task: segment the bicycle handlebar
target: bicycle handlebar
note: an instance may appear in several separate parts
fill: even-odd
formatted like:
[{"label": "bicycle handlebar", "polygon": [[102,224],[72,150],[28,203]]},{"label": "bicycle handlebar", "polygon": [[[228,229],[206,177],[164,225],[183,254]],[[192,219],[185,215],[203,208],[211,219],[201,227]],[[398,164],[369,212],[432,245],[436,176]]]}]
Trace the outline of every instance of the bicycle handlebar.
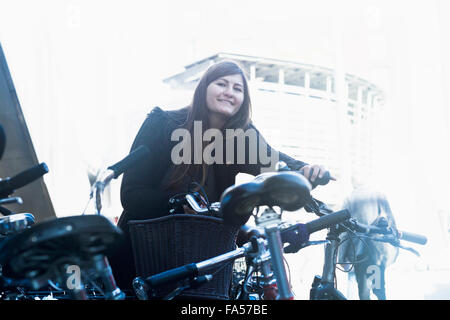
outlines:
[{"label": "bicycle handlebar", "polygon": [[[357,222],[355,219],[351,219],[342,223],[345,227],[349,228],[354,231],[362,233],[373,234],[381,234],[386,235],[393,234],[393,231],[387,228],[381,228],[374,225],[368,225]],[[311,198],[311,202],[305,205],[305,210],[309,212],[314,212],[316,215],[325,217],[328,216],[331,209],[324,203],[312,197]],[[425,236],[409,232],[403,231],[398,230],[397,238],[406,241],[414,243],[421,245],[425,245],[427,243],[427,239]]]},{"label": "bicycle handlebar", "polygon": [[142,161],[144,158],[148,157],[150,153],[149,149],[145,146],[144,145],[140,145],[140,146],[131,152],[124,158],[118,162],[113,165],[108,167],[107,169],[111,170],[115,173],[114,174],[113,178],[116,179],[117,178],[131,167]]},{"label": "bicycle handlebar", "polygon": [[317,231],[335,226],[349,219],[350,218],[350,214],[348,210],[343,210],[338,212],[329,214],[321,217],[317,219],[304,224],[299,223],[295,225],[282,229],[280,232],[283,244],[284,242],[290,244],[284,248],[284,253],[295,253],[302,249],[309,240],[309,236],[313,233]]},{"label": "bicycle handlebar", "polygon": [[[386,235],[393,234],[393,231],[387,228],[381,228],[374,225],[368,225],[360,223],[353,219],[350,219],[347,223],[343,223],[346,227],[351,229],[357,232],[369,234],[381,234]],[[398,236],[397,234],[398,239],[402,239],[402,240],[414,243],[421,245],[425,245],[427,242],[427,237],[417,234],[409,232],[403,231],[398,230]]]},{"label": "bicycle handlebar", "polygon": [[351,218],[350,212],[347,209],[326,215],[305,224],[308,231],[311,234],[317,231],[336,225],[345,221]]},{"label": "bicycle handlebar", "polygon": [[198,269],[196,263],[191,263],[186,265],[165,271],[161,273],[152,276],[146,279],[146,283],[151,287],[156,287],[169,282],[175,282],[187,278],[195,277],[198,273]]},{"label": "bicycle handlebar", "polygon": [[42,164],[37,165],[22,172],[10,178],[6,178],[5,180],[0,180],[0,197],[3,198],[7,197],[11,194],[16,190],[40,178],[45,174],[49,172],[47,165],[44,163],[40,163]]},{"label": "bicycle handlebar", "polygon": [[417,234],[409,232],[403,231],[398,231],[399,233],[399,238],[406,241],[412,242],[417,244],[424,245],[427,243],[427,237]]},{"label": "bicycle handlebar", "polygon": [[133,281],[133,287],[138,296],[144,297],[146,296],[143,290],[145,291],[149,288],[155,288],[164,284],[177,281],[196,277],[202,270],[211,268],[222,263],[245,256],[246,252],[252,249],[251,243],[248,243],[237,249],[212,258],[196,263],[192,263],[168,270],[144,279],[140,277],[135,278]]}]

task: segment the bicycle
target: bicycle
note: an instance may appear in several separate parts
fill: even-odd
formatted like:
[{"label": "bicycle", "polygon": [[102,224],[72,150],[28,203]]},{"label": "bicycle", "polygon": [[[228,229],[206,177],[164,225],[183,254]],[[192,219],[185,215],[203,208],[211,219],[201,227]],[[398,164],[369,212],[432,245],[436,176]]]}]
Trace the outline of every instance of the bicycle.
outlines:
[{"label": "bicycle", "polygon": [[17,296],[14,292],[11,296],[22,299],[29,299],[44,295],[49,292],[61,299],[70,299],[85,300],[93,298],[98,298],[112,300],[120,300],[125,299],[125,294],[117,287],[106,255],[119,240],[123,233],[101,214],[103,190],[111,180],[115,179],[135,163],[147,156],[149,152],[147,148],[142,147],[135,150],[122,160],[110,167],[100,175],[91,190],[89,202],[94,199],[96,211],[94,215],[69,216],[39,223],[7,238],[0,243],[0,263],[2,267],[1,282],[2,289],[19,291]]},{"label": "bicycle", "polygon": [[[199,286],[211,280],[214,275],[208,274],[199,277],[200,272],[217,266],[221,266],[238,258],[246,257],[248,264],[246,283],[250,282],[253,274],[259,269],[263,275],[258,281],[259,286],[258,295],[264,299],[271,299],[290,300],[294,297],[289,284],[283,260],[283,252],[300,248],[313,232],[329,227],[350,218],[347,209],[307,223],[287,226],[282,222],[281,216],[283,211],[296,211],[305,205],[310,199],[311,184],[300,173],[279,171],[274,173],[263,173],[250,182],[228,188],[221,196],[220,211],[225,223],[237,226],[244,225],[252,215],[258,228],[264,236],[254,236],[245,244],[237,249],[200,262],[187,264],[146,278],[138,277],[133,280],[133,287],[138,299],[145,300],[157,297],[155,293],[158,287],[181,280],[185,282],[163,298],[169,300],[173,299],[187,289]],[[289,247],[283,248],[283,243],[289,243]]]},{"label": "bicycle", "polygon": [[[32,227],[35,223],[35,216],[31,213],[17,213],[10,210],[5,206],[12,204],[23,204],[23,201],[21,197],[11,197],[15,190],[21,188],[39,178],[48,172],[48,169],[45,163],[41,163],[10,178],[0,179],[0,212],[3,216],[0,219],[0,245],[1,245],[16,235],[21,233]],[[19,287],[28,285],[28,282],[23,280],[15,281],[4,276],[3,268],[0,264],[0,289],[4,292],[0,292],[0,298],[4,298],[6,296],[5,291],[13,291],[8,293],[8,295],[20,295],[23,290]]]},{"label": "bicycle", "polygon": [[[324,263],[321,277],[315,275],[310,292],[310,300],[346,300],[346,298],[335,286],[337,264],[341,264],[337,260],[337,253],[339,246],[342,241],[340,235],[345,232],[349,232],[356,237],[363,238],[369,238],[372,240],[388,243],[397,247],[417,253],[414,249],[405,247],[399,242],[402,240],[422,245],[427,244],[427,238],[421,235],[404,231],[395,231],[387,227],[387,224],[383,226],[361,224],[354,219],[350,219],[330,228],[326,238],[327,242],[325,246]],[[306,211],[314,213],[318,216],[326,216],[334,212],[325,204],[313,198],[312,201],[304,207]],[[347,239],[346,241],[351,241],[351,239]],[[354,260],[353,264],[358,262]]]}]

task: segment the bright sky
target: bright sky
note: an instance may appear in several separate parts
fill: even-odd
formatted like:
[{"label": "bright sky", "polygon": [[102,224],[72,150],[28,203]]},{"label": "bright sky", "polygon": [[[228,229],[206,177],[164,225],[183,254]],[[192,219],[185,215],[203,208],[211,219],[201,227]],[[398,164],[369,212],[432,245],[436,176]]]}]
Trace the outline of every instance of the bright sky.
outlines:
[{"label": "bright sky", "polygon": [[[377,84],[388,94],[379,143],[386,149],[385,157],[378,159],[378,182],[391,198],[401,226],[409,230],[433,235],[435,230],[444,227],[438,215],[439,210],[449,213],[448,195],[450,176],[450,114],[449,109],[450,57],[450,3],[446,0],[316,0],[268,1],[262,0],[228,1],[195,0],[191,1],[81,0],[1,0],[0,5],[0,38],[39,159],[46,162],[54,175],[45,179],[58,214],[66,215],[83,210],[88,191],[82,188],[74,190],[65,184],[71,171],[82,172],[71,179],[74,185],[87,187],[87,180],[83,173],[87,165],[98,166],[115,162],[126,154],[144,115],[155,105],[163,105],[171,99],[160,80],[183,70],[183,66],[219,52],[226,52],[315,64],[331,68],[338,68]],[[67,148],[77,151],[79,158],[75,159],[66,152]],[[438,261],[441,255],[436,249],[431,258]],[[71,195],[61,195],[61,190],[70,190]],[[435,238],[442,245],[443,238]]]}]

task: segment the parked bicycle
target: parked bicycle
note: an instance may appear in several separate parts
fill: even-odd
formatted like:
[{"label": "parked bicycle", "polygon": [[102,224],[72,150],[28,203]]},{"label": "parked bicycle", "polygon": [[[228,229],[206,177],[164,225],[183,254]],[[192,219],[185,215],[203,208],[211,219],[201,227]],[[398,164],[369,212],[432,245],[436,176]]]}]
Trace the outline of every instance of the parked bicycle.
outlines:
[{"label": "parked bicycle", "polygon": [[[200,262],[187,264],[146,278],[140,277],[135,278],[133,285],[138,298],[144,300],[156,297],[155,293],[159,287],[182,280],[183,284],[167,295],[163,299],[173,299],[187,289],[199,286],[211,280],[214,275],[210,274],[199,276],[200,272],[231,262],[238,258],[246,257],[247,265],[247,271],[244,288],[238,298],[244,299],[248,293],[248,284],[255,280],[254,274],[260,273],[257,283],[258,287],[257,293],[261,299],[274,299],[289,300],[294,298],[288,279],[283,258],[284,251],[294,250],[301,247],[308,240],[311,233],[331,226],[350,218],[347,209],[307,223],[287,226],[282,220],[282,211],[296,211],[305,205],[310,199],[311,185],[307,179],[298,172],[287,172],[280,170],[279,172],[265,173],[258,176],[250,182],[228,188],[221,196],[220,211],[224,223],[236,226],[244,225],[253,216],[260,236],[253,236],[250,241],[235,250],[223,254]],[[288,247],[283,248],[283,243],[289,243]]]},{"label": "parked bicycle", "polygon": [[[0,289],[5,292],[3,299],[32,299],[43,296],[50,291],[51,298],[85,300],[95,298],[118,300],[125,298],[125,294],[117,287],[106,256],[122,236],[122,232],[106,218],[101,215],[102,201],[102,194],[105,187],[111,180],[116,178],[135,163],[146,157],[148,150],[144,147],[137,149],[121,161],[110,167],[100,175],[92,188],[90,195],[90,201],[95,200],[96,215],[87,215],[64,217],[42,222],[4,239],[0,244],[0,263],[2,270],[0,277]],[[13,190],[18,179],[11,178],[8,185],[0,191]]]},{"label": "parked bicycle", "polygon": [[[211,280],[214,274],[198,276],[200,272],[220,266],[240,258],[246,258],[243,278],[237,285],[231,298],[240,300],[253,299],[294,299],[288,280],[282,253],[295,253],[308,246],[325,243],[325,258],[322,276],[315,276],[310,294],[310,299],[347,299],[335,288],[335,276],[337,251],[341,240],[338,236],[345,231],[360,237],[369,237],[376,241],[382,241],[414,252],[414,249],[405,247],[400,243],[400,239],[424,245],[428,239],[420,235],[400,231],[395,233],[384,226],[370,226],[359,223],[354,219],[350,219],[350,213],[346,210],[335,212],[321,202],[310,196],[311,187],[306,179],[293,172],[287,172],[288,168],[281,166],[280,172],[260,175],[251,182],[227,189],[221,197],[221,203],[215,203],[213,208],[218,208],[225,222],[234,225],[244,225],[252,215],[255,219],[256,228],[240,227],[252,235],[250,241],[237,249],[201,262],[186,265],[145,278],[137,277],[133,284],[137,297],[142,300],[155,298],[154,292],[160,287],[183,279],[184,283],[162,299],[170,300],[181,294],[185,289],[197,287]],[[321,218],[305,224],[298,223],[291,225],[281,220],[282,210],[295,211],[302,207]],[[309,234],[325,228],[330,228],[325,241],[309,241]],[[208,203],[198,204],[191,198],[187,203],[196,203],[192,208],[199,213],[210,214]],[[283,247],[287,242],[288,246]]]},{"label": "parked bicycle", "polygon": [[[387,224],[380,223],[377,225],[371,225],[361,224],[354,219],[350,219],[330,228],[327,235],[325,249],[323,270],[321,276],[315,276],[312,285],[310,292],[310,300],[345,300],[346,298],[336,287],[335,283],[336,277],[336,267],[340,262],[337,261],[337,255],[340,244],[344,241],[352,241],[352,237],[361,239],[363,241],[366,239],[388,243],[396,247],[411,251],[417,254],[417,252],[412,248],[405,247],[399,240],[403,240],[421,245],[427,244],[427,238],[421,235],[404,231],[397,231],[389,228]],[[310,203],[304,206],[306,211],[314,213],[319,216],[327,216],[333,212],[327,205],[313,198]],[[346,232],[353,236],[342,240],[340,235]],[[353,261],[352,264],[360,263],[362,261]]]},{"label": "parked bicycle", "polygon": [[[35,216],[31,213],[16,213],[7,208],[8,205],[15,204],[23,204],[22,197],[12,197],[11,195],[17,190],[39,178],[49,171],[45,163],[41,163],[14,176],[0,179],[0,213],[3,215],[0,218],[0,248],[13,237],[31,228],[35,223]],[[7,297],[23,295],[24,290],[20,287],[30,285],[25,279],[13,280],[4,276],[5,270],[0,263],[0,299]],[[0,249],[0,253],[4,252],[4,249]]]}]

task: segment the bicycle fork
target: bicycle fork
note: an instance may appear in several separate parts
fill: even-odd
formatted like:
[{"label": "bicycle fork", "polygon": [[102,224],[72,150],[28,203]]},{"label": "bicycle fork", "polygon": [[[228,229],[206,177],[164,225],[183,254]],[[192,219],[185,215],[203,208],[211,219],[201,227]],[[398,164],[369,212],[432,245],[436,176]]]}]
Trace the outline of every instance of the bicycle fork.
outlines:
[{"label": "bicycle fork", "polygon": [[256,220],[256,224],[264,227],[268,245],[273,272],[276,279],[276,284],[278,291],[277,299],[282,300],[293,300],[294,297],[291,291],[283,259],[283,248],[280,233],[278,226],[281,221],[280,215],[278,214],[270,208],[265,210],[263,214]]},{"label": "bicycle fork", "polygon": [[345,296],[335,288],[334,284],[335,280],[335,272],[337,261],[337,250],[340,243],[338,228],[334,227],[328,231],[327,238],[328,242],[325,246],[325,258],[322,276],[315,276],[310,293],[310,300],[346,300]]}]

